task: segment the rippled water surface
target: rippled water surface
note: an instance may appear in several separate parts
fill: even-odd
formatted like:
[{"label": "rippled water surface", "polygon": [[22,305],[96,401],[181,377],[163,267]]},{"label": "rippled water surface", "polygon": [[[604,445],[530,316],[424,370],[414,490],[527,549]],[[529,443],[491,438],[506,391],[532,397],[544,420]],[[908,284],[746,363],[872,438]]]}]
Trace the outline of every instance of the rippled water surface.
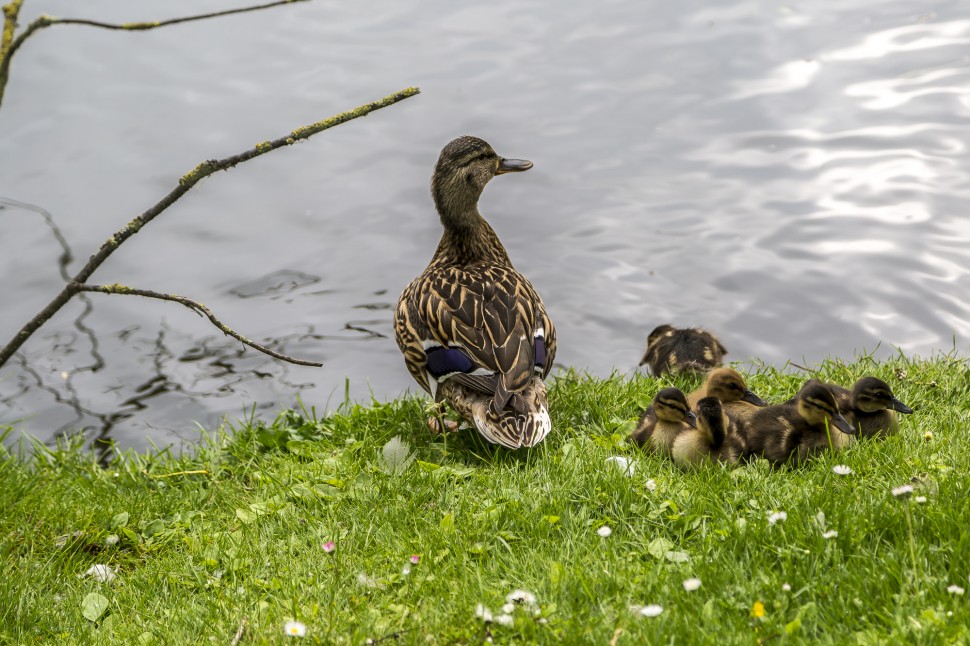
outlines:
[{"label": "rippled water surface", "polygon": [[[515,262],[540,290],[560,332],[559,363],[602,375],[636,366],[648,331],[658,323],[701,324],[719,332],[733,359],[811,362],[866,350],[928,354],[954,348],[965,354],[970,330],[970,155],[970,20],[966,2],[613,2],[317,2],[132,34],[58,25],[38,33],[16,54],[0,115],[0,289],[0,344],[5,342],[62,287],[61,248],[41,214],[47,211],[73,252],[72,275],[109,235],[171,190],[180,176],[204,159],[221,157],[413,84],[423,91],[417,97],[209,178],[118,250],[91,280],[181,294],[202,301],[239,332],[299,357],[324,361],[322,370],[279,363],[224,337],[205,321],[179,305],[104,294],[77,299],[42,328],[0,373],[0,420],[46,440],[78,430],[135,447],[197,440],[199,424],[211,428],[254,405],[266,415],[301,400],[324,411],[345,399],[391,398],[414,387],[392,338],[390,312],[401,289],[429,261],[441,229],[427,187],[440,147],[459,134],[481,135],[505,156],[532,159],[531,172],[495,179],[481,205]],[[21,23],[42,13],[123,22],[228,8],[236,1],[162,2],[27,0]]]}]

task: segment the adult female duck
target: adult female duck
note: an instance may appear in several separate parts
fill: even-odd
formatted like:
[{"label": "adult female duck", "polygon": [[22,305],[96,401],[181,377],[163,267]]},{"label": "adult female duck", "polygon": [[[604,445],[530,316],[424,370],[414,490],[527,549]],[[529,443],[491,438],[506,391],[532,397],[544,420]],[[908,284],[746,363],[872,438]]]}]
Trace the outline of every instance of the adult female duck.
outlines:
[{"label": "adult female duck", "polygon": [[496,233],[478,211],[478,200],[487,183],[498,174],[526,171],[533,166],[530,161],[501,158],[486,141],[465,135],[447,144],[440,154],[431,182],[431,192],[445,232],[428,267],[404,289],[395,311],[395,336],[412,377],[438,401],[447,401],[460,415],[473,422],[484,439],[512,449],[537,445],[551,430],[544,379],[549,374],[556,352],[555,330],[540,298],[529,281],[515,269]]}]

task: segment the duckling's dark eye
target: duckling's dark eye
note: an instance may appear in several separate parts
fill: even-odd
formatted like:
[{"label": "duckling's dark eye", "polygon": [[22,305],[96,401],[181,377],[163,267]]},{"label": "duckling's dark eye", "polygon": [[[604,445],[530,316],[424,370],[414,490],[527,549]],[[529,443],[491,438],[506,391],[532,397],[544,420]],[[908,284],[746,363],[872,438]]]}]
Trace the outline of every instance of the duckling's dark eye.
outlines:
[{"label": "duckling's dark eye", "polygon": [[487,154],[483,152],[476,157],[476,161],[478,160],[482,160],[486,159],[488,155]]},{"label": "duckling's dark eye", "polygon": [[470,171],[466,173],[466,179],[470,184],[473,180],[473,175]]}]

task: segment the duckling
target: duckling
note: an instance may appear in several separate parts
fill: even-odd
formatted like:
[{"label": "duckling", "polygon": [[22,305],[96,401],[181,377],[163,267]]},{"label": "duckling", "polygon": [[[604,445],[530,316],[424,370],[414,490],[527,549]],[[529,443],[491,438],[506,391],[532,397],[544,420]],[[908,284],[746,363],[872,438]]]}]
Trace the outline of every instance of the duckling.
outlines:
[{"label": "duckling", "polygon": [[895,397],[889,385],[876,377],[866,376],[856,381],[851,390],[832,383],[824,383],[835,397],[840,409],[853,427],[859,429],[859,438],[875,437],[884,438],[897,434],[898,422],[894,412],[909,414],[913,412],[911,408]]},{"label": "duckling", "polygon": [[788,463],[798,464],[823,451],[845,449],[851,442],[856,430],[841,413],[835,398],[829,389],[822,384],[808,382],[798,393],[792,402],[761,408],[742,420],[742,432],[746,442],[745,456],[764,457],[776,465]]},{"label": "duckling", "polygon": [[477,137],[463,136],[448,143],[440,153],[431,182],[432,197],[444,231],[428,267],[403,290],[394,314],[395,337],[412,377],[438,401],[448,402],[462,417],[472,422],[484,439],[511,449],[536,446],[551,430],[545,383],[556,354],[556,332],[540,297],[528,279],[516,270],[497,235],[478,210],[478,200],[488,182],[497,175],[529,170],[533,162],[500,157],[488,143]]},{"label": "duckling", "polygon": [[742,418],[767,405],[765,401],[748,388],[741,374],[734,369],[725,367],[714,370],[710,373],[702,386],[691,393],[687,399],[694,410],[701,399],[707,397],[715,397],[721,401],[728,414],[735,418]]},{"label": "duckling", "polygon": [[644,411],[630,439],[638,445],[669,456],[673,442],[682,431],[695,427],[696,415],[691,411],[684,393],[675,387],[661,389],[655,397],[651,406]]},{"label": "duckling", "polygon": [[727,350],[713,334],[700,328],[689,328],[677,329],[670,325],[665,324],[657,327],[649,334],[646,351],[639,365],[648,364],[653,375],[660,376],[666,372],[679,373],[683,372],[694,373],[707,372],[721,365],[723,355],[727,354]]},{"label": "duckling", "polygon": [[715,397],[707,397],[700,400],[697,405],[697,428],[685,430],[676,436],[671,449],[671,455],[675,463],[683,469],[691,469],[706,463],[717,461],[735,464],[744,452],[744,443],[736,428],[724,410],[721,402]]}]

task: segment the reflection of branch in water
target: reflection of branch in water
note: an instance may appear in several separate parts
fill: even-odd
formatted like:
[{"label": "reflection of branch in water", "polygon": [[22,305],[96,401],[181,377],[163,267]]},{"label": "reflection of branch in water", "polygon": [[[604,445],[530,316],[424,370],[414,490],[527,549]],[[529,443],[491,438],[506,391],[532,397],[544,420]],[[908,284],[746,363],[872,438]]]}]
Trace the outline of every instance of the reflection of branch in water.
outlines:
[{"label": "reflection of branch in water", "polygon": [[370,338],[389,338],[384,334],[364,327],[364,325],[378,324],[382,324],[386,321],[380,320],[372,320],[368,321],[353,321],[346,323],[344,329],[346,329],[361,332],[365,334]]},{"label": "reflection of branch in water", "polygon": [[59,273],[66,283],[70,278],[67,269],[68,265],[73,259],[73,253],[67,241],[56,224],[52,215],[46,210],[39,206],[9,198],[0,195],[0,205],[6,205],[34,212],[42,217],[62,250],[58,260]]},{"label": "reflection of branch in water", "polygon": [[[40,206],[6,197],[0,196],[0,210],[5,205],[33,212],[41,216],[61,249],[58,259],[58,268],[61,278],[66,282],[70,281],[68,266],[73,259],[73,253],[70,246],[51,213]],[[76,368],[69,374],[69,380],[76,373],[89,371],[96,372],[104,367],[104,360],[98,350],[98,341],[93,330],[85,325],[84,320],[93,312],[93,305],[90,298],[86,293],[77,295],[84,303],[85,310],[73,321],[74,326],[90,340],[90,352],[93,359],[93,364]]]}]

